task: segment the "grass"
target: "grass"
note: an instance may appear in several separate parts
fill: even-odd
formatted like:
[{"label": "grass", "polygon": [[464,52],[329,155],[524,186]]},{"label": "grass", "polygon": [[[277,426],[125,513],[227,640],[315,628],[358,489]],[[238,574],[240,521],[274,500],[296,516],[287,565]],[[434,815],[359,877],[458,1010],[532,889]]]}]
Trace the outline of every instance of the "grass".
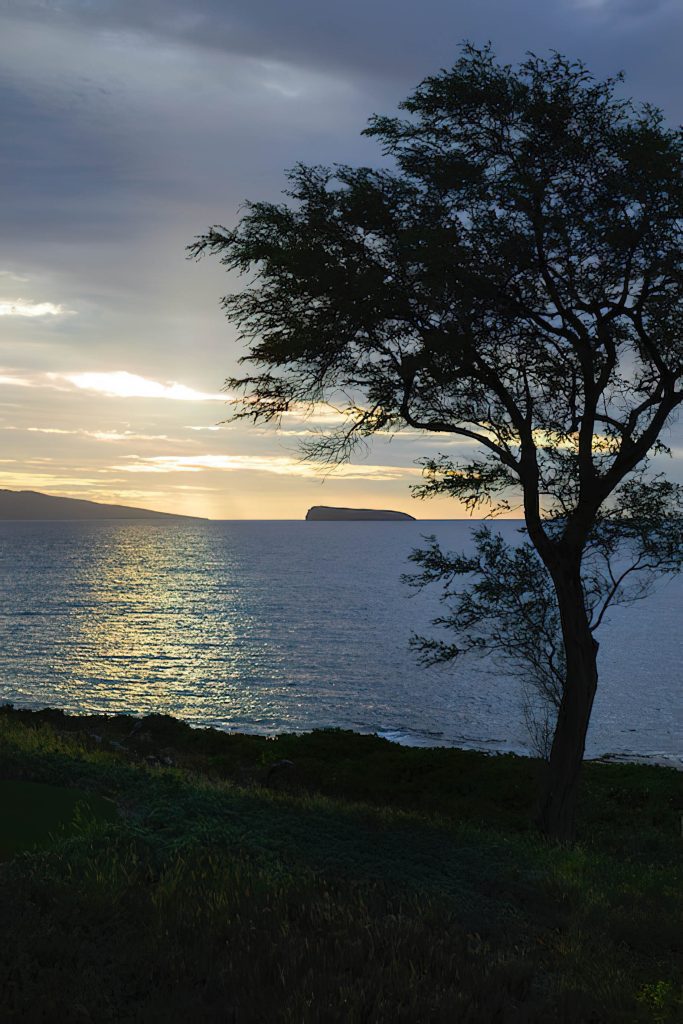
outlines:
[{"label": "grass", "polygon": [[56,839],[79,833],[85,822],[94,821],[105,822],[115,820],[117,813],[113,802],[86,791],[36,782],[0,780],[0,805],[2,813],[0,820],[0,861],[9,860],[21,852],[50,846]]},{"label": "grass", "polygon": [[541,843],[529,825],[539,765],[532,760],[459,751],[403,749],[379,739],[334,731],[269,739],[197,730],[160,715],[146,719],[81,717],[5,710],[0,716],[0,779],[53,786],[116,802],[120,817],[82,816],[44,845],[0,865],[0,1019],[10,1021],[360,1021],[567,1022],[672,1022],[681,1020],[681,775],[670,770],[628,765],[586,765],[579,842],[570,849]]}]

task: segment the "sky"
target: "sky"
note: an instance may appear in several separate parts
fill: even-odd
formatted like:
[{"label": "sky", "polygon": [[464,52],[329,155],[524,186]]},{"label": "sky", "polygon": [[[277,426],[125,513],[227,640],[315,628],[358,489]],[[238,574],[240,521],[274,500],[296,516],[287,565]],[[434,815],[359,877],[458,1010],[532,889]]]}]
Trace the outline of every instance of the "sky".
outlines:
[{"label": "sky", "polygon": [[[402,509],[422,519],[463,518],[464,510],[447,497],[419,504],[409,490],[421,478],[417,459],[449,449],[443,439],[405,432],[390,441],[381,438],[331,474],[301,460],[297,446],[309,433],[335,423],[336,411],[319,407],[307,420],[292,412],[279,429],[225,421],[231,414],[221,385],[237,368],[240,347],[218,304],[221,296],[239,286],[214,260],[187,262],[184,247],[213,224],[234,225],[244,199],[279,201],[286,170],[297,162],[378,164],[377,142],[359,135],[372,112],[391,113],[425,76],[453,63],[462,40],[492,44],[500,60],[516,63],[530,50],[543,54],[553,49],[584,60],[598,77],[626,72],[625,92],[661,107],[670,125],[681,122],[680,45],[683,38],[683,2],[670,0],[403,0],[90,0],[0,0],[0,114],[3,143],[0,178],[0,488],[26,489],[222,519],[301,519],[312,504]],[[680,456],[666,469],[673,478],[683,479]]]}]

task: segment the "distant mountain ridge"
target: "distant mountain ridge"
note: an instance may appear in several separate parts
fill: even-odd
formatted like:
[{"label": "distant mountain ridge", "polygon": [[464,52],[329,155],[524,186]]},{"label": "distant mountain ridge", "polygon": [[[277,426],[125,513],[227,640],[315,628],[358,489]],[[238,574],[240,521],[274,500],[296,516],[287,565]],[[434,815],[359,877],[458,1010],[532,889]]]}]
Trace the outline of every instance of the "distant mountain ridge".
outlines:
[{"label": "distant mountain ridge", "polygon": [[87,500],[61,497],[33,491],[15,491],[0,489],[0,520],[95,520],[118,519],[197,519],[201,517],[179,515],[134,507],[100,503]]},{"label": "distant mountain ridge", "polygon": [[312,506],[306,514],[305,521],[417,521],[411,515],[401,512],[390,510],[349,508],[324,506]]}]

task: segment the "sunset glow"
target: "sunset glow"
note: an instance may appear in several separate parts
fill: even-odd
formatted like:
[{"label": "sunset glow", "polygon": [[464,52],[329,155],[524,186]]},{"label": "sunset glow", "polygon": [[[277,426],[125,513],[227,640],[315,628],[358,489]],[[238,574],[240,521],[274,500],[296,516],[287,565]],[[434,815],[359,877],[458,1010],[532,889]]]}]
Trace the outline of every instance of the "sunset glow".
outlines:
[{"label": "sunset glow", "polygon": [[205,393],[174,381],[164,383],[125,371],[112,371],[110,372],[88,372],[59,375],[55,374],[48,375],[53,379],[62,379],[80,389],[99,393],[108,397],[162,399],[176,401],[226,401],[227,396],[220,393]]},{"label": "sunset glow", "polygon": [[[68,1],[62,4],[13,3],[2,21],[0,44],[13,136],[4,158],[7,176],[0,262],[0,434],[6,459],[2,484],[123,503],[134,479],[136,504],[224,518],[302,518],[312,504],[398,508],[422,518],[461,518],[466,511],[447,496],[416,503],[409,488],[420,479],[419,460],[444,453],[467,459],[474,451],[463,438],[404,430],[380,433],[338,470],[301,460],[300,444],[343,425],[345,411],[363,396],[346,393],[289,408],[278,424],[234,420],[233,396],[222,390],[225,380],[251,371],[239,362],[246,344],[226,322],[220,297],[249,283],[208,260],[187,262],[185,247],[210,224],[236,225],[245,200],[283,202],[284,170],[297,164],[369,166],[382,161],[374,142],[360,135],[372,110],[390,113],[424,75],[455,60],[458,39],[491,40],[502,61],[518,61],[526,51],[547,52],[559,45],[590,62],[598,77],[627,69],[630,89],[661,106],[670,123],[681,122],[677,5],[655,5],[651,17],[638,7],[588,0],[574,0],[539,13],[529,0],[526,18],[497,1],[493,21],[489,7],[429,1],[425,17],[391,5],[324,6],[310,20],[301,13],[285,17],[275,5],[242,5],[233,20],[209,5],[169,7],[168,17],[150,18],[147,4],[83,5]],[[664,439],[675,454],[682,448],[679,425]],[[677,458],[661,467],[674,478],[683,474]],[[611,42],[600,50],[595,32]]]},{"label": "sunset glow", "polygon": [[27,317],[32,318],[50,316],[58,316],[62,315],[68,311],[61,305],[48,302],[32,302],[19,299],[12,301],[4,300],[0,300],[0,316],[13,317]]}]

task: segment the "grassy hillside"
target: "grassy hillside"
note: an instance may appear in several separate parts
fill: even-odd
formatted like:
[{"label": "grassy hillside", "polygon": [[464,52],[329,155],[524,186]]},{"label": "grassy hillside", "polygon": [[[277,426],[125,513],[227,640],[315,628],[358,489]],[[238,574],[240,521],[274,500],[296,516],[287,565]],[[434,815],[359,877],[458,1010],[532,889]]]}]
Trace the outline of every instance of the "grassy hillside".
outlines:
[{"label": "grassy hillside", "polygon": [[53,712],[33,713],[5,710],[0,716],[0,778],[11,782],[15,796],[25,783],[53,785],[62,820],[19,834],[15,816],[3,814],[5,861],[0,866],[0,1018],[4,1021],[374,1021],[550,1022],[678,1022],[682,1015],[681,775],[674,771],[641,766],[586,765],[579,843],[571,849],[544,845],[529,826],[538,764],[529,759],[451,750],[414,750],[346,732],[322,732],[271,740],[194,729],[170,718],[72,718]]}]

